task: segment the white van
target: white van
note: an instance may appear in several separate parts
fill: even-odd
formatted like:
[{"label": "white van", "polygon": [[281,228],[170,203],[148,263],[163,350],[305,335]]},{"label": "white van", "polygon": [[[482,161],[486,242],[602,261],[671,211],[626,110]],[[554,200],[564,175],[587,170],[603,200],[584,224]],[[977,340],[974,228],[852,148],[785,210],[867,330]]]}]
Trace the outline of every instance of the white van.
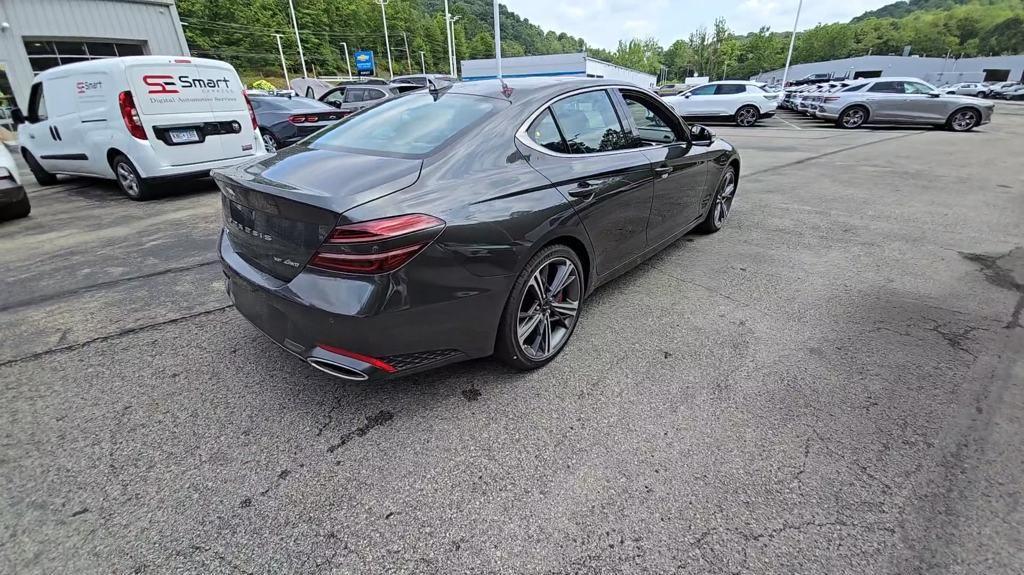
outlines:
[{"label": "white van", "polygon": [[14,111],[23,156],[40,185],[56,184],[56,173],[116,179],[122,190],[134,200],[144,200],[153,196],[153,184],[170,179],[208,176],[211,169],[233,165],[265,153],[254,115],[236,71],[227,63],[215,60],[167,56],[142,56],[92,60],[60,66],[40,73],[32,84],[26,112]]}]

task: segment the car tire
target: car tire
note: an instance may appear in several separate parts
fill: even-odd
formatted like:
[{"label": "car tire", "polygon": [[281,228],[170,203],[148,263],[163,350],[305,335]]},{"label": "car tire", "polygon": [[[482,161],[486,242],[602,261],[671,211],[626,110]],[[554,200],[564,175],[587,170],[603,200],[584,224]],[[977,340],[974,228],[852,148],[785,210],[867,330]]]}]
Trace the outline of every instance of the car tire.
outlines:
[{"label": "car tire", "polygon": [[[560,354],[571,337],[579,320],[585,287],[584,269],[576,252],[564,245],[554,244],[543,249],[531,258],[513,285],[499,324],[495,353],[498,358],[512,368],[525,371],[544,367]],[[561,289],[557,289],[556,281],[562,282]]]},{"label": "car tire", "polygon": [[864,106],[851,106],[841,112],[836,122],[837,127],[844,129],[856,129],[862,127],[867,121],[869,117],[869,111]]},{"label": "car tire", "polygon": [[738,185],[738,180],[735,166],[729,165],[723,173],[705,218],[696,228],[697,233],[709,234],[718,232],[724,225],[733,205]]},{"label": "car tire", "polygon": [[23,148],[23,157],[28,165],[30,170],[37,182],[41,186],[49,186],[56,185],[58,181],[57,176],[45,170],[39,163],[31,152]]},{"label": "car tire", "polygon": [[25,217],[29,215],[31,211],[31,205],[27,193],[21,199],[6,206],[0,209],[0,221],[3,221],[17,219]]},{"label": "car tire", "polygon": [[967,132],[973,130],[981,121],[980,115],[976,110],[969,108],[962,108],[954,111],[948,118],[946,124],[946,128],[951,131],[958,132]]},{"label": "car tire", "polygon": [[756,106],[750,105],[743,105],[734,113],[734,120],[737,125],[743,127],[751,127],[757,124],[760,115],[760,111]]},{"label": "car tire", "polygon": [[267,152],[274,153],[281,148],[280,142],[270,130],[264,128],[260,128],[260,131],[263,142]]},{"label": "car tire", "polygon": [[983,98],[987,95],[986,94],[985,92],[978,92],[975,96],[979,98]]},{"label": "car tire", "polygon": [[156,192],[154,184],[142,178],[133,164],[125,155],[117,155],[111,164],[119,187],[130,199],[137,201],[146,201],[156,197]]}]

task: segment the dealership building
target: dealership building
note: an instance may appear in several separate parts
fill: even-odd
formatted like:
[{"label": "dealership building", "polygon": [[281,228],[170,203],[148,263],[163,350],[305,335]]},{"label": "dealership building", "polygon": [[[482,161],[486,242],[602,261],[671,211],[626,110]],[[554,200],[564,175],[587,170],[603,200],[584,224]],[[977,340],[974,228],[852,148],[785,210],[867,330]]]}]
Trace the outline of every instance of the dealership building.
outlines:
[{"label": "dealership building", "polygon": [[135,55],[188,55],[189,51],[176,8],[173,0],[0,0],[0,101],[0,108],[15,106],[12,96],[19,103],[24,104],[34,76],[44,70],[63,64],[102,58]]},{"label": "dealership building", "polygon": [[[914,56],[866,56],[794,65],[790,69],[788,80],[797,80],[813,74],[830,74],[834,77],[847,78],[868,78],[888,76],[915,77],[939,85],[963,82],[973,82],[1024,81],[1024,55],[968,58],[937,58]],[[783,68],[753,76],[751,80],[772,84],[781,83],[783,75]]]},{"label": "dealership building", "polygon": [[[559,76],[603,78],[614,79],[632,83],[647,88],[654,88],[657,80],[656,76],[588,57],[585,53],[561,54],[502,58],[502,75],[507,78],[520,77]],[[461,76],[463,81],[470,81],[497,78],[497,64],[495,59],[461,60]]]}]

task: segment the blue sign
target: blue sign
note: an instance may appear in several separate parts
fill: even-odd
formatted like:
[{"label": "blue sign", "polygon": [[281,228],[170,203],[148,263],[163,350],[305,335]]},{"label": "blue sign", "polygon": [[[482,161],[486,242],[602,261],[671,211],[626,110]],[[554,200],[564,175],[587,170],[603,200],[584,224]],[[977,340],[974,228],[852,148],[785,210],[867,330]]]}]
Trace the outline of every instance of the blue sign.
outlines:
[{"label": "blue sign", "polygon": [[375,71],[374,56],[372,51],[357,51],[354,55],[358,75],[363,76],[373,76]]}]

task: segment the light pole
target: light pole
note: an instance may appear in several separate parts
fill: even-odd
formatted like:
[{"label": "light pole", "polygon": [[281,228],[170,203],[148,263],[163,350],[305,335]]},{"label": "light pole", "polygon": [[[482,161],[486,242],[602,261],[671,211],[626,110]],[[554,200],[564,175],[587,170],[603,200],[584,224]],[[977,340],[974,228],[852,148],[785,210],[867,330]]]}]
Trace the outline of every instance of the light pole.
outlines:
[{"label": "light pole", "polygon": [[449,23],[450,29],[451,46],[450,53],[452,75],[457,77],[457,49],[455,41],[454,23],[462,17],[458,16],[452,16]]},{"label": "light pole", "polygon": [[426,74],[425,70],[425,66],[424,51],[419,51],[421,62],[421,69],[423,74]]},{"label": "light pole", "polygon": [[298,47],[299,54],[303,72],[303,77],[308,79],[308,77],[301,41],[299,34],[293,0],[289,0],[289,5],[293,26]]},{"label": "light pole", "polygon": [[495,53],[497,68],[497,77],[500,83],[502,80],[501,40],[500,25],[499,4],[498,0],[493,0],[494,35],[495,49]]},{"label": "light pole", "polygon": [[276,38],[279,54],[281,61],[282,68],[286,82],[286,89],[290,89],[290,82],[287,69],[285,58],[283,52],[281,40],[281,34],[273,34]]},{"label": "light pole", "polygon": [[453,40],[450,25],[451,18],[449,10],[448,0],[444,0],[445,17],[446,37],[448,52],[448,58],[450,69],[450,75],[455,76],[454,63],[452,54],[453,52]]},{"label": "light pole", "polygon": [[405,47],[405,51],[407,56],[408,73],[412,74],[411,53],[410,55],[407,39],[407,34],[403,30],[402,34]]},{"label": "light pole", "polygon": [[340,44],[344,50],[346,66],[347,66],[348,76],[349,80],[353,79],[352,78],[350,63],[348,48],[346,42],[340,42]]},{"label": "light pole", "polygon": [[390,46],[387,29],[385,5],[387,4],[388,0],[375,0],[381,5],[384,33],[387,53],[390,77],[393,78],[393,69]]},{"label": "light pole", "polygon": [[800,14],[802,7],[802,0],[799,0],[795,21],[787,56],[782,83],[782,89],[785,90],[787,82],[789,70],[795,42],[795,38],[799,21]]}]

